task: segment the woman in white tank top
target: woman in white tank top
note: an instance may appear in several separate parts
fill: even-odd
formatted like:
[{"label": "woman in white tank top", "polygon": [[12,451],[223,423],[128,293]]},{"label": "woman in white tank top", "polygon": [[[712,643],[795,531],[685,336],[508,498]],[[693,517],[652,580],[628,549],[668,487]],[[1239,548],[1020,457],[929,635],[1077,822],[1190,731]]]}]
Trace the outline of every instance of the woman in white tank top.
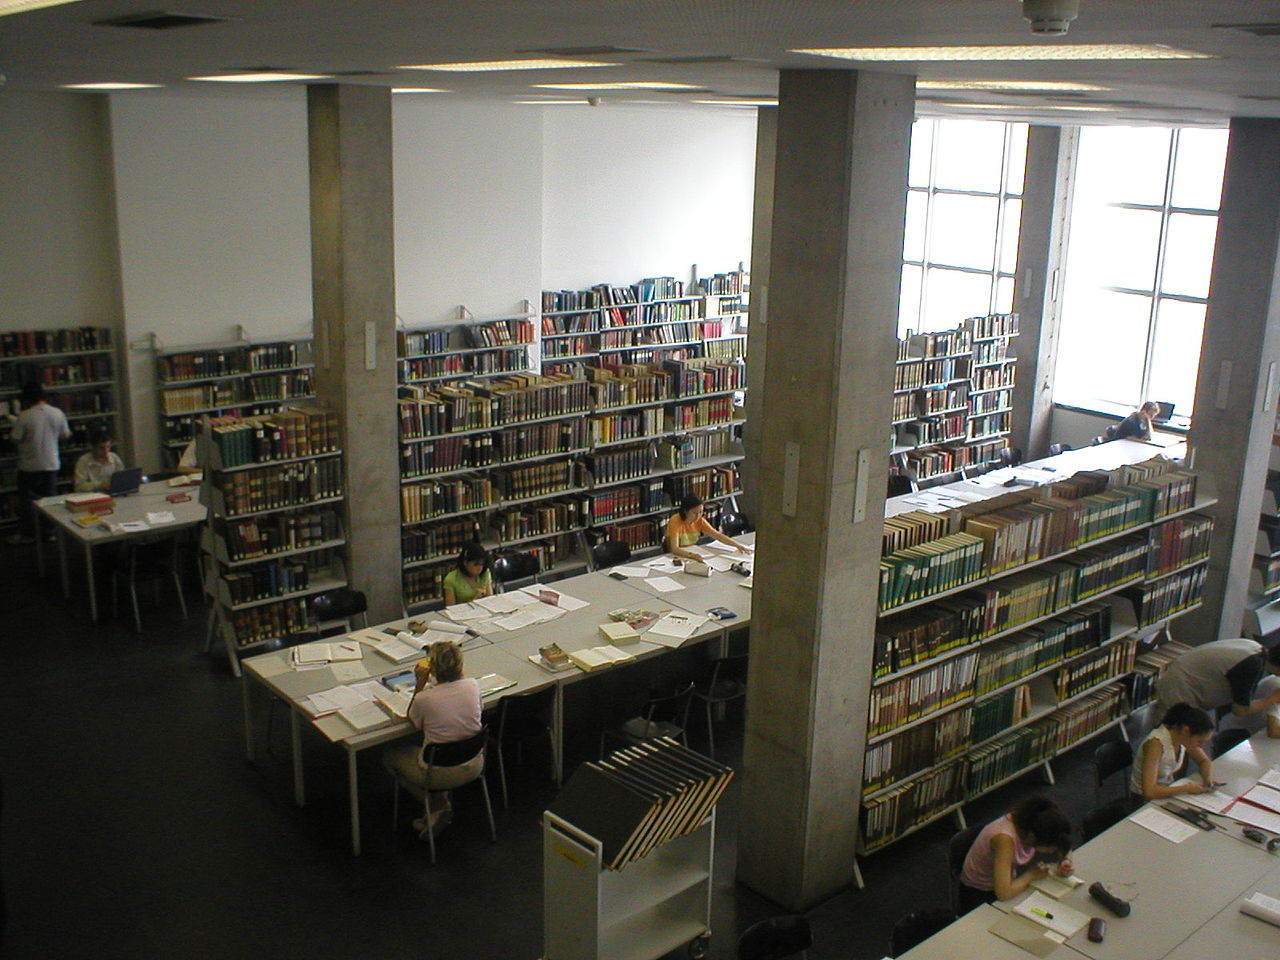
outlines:
[{"label": "woman in white tank top", "polygon": [[[1139,746],[1132,771],[1131,790],[1148,800],[1162,799],[1179,795],[1207,793],[1212,790],[1211,760],[1204,749],[1214,730],[1212,718],[1203,710],[1185,703],[1178,703],[1169,708],[1159,726],[1146,736]],[[1173,785],[1178,773],[1189,758],[1195,762],[1203,783],[1191,782]]]}]

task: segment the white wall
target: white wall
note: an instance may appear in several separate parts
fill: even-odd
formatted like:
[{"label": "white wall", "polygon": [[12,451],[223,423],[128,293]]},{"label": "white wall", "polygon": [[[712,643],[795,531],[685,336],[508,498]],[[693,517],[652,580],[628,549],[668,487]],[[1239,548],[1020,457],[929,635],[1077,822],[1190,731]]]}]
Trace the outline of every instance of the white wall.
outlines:
[{"label": "white wall", "polygon": [[656,107],[605,104],[599,107],[569,106],[543,107],[543,281],[545,289],[579,289],[601,282],[628,284],[646,276],[668,275],[688,281],[690,266],[696,262],[702,275],[734,269],[750,255],[756,127],[755,111],[708,107]]},{"label": "white wall", "polygon": [[230,341],[238,324],[252,340],[311,335],[309,188],[305,98],[302,89],[248,95],[206,96],[147,93],[112,96],[112,113],[125,326],[129,347],[129,389],[139,465],[154,469],[160,465],[153,356],[146,344],[147,334],[158,333],[162,350]]}]

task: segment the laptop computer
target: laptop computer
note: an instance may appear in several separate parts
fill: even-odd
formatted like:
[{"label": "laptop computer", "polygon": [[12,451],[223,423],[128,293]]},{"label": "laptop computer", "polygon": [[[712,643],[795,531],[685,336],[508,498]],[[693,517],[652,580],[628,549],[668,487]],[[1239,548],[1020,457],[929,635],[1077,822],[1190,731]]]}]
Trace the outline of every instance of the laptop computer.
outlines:
[{"label": "laptop computer", "polygon": [[128,468],[116,471],[110,476],[107,493],[112,496],[122,496],[134,493],[139,489],[143,479],[143,468]]},{"label": "laptop computer", "polygon": [[1168,422],[1172,417],[1174,408],[1174,404],[1169,402],[1159,401],[1155,401],[1159,408],[1158,412],[1153,416],[1153,422],[1157,424],[1163,424]]}]

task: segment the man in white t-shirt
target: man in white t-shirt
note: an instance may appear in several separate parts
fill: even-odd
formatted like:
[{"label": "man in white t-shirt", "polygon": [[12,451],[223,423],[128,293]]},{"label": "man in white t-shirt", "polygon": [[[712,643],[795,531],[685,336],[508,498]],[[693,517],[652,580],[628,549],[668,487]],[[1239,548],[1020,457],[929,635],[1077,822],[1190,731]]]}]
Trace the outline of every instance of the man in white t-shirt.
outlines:
[{"label": "man in white t-shirt", "polygon": [[19,531],[9,538],[10,543],[30,542],[30,537],[25,531],[38,534],[34,501],[57,493],[57,477],[60,467],[59,440],[71,436],[65,413],[45,401],[43,388],[39,383],[29,382],[23,386],[21,395],[25,408],[13,421],[11,437],[18,449],[18,489],[23,516]]}]

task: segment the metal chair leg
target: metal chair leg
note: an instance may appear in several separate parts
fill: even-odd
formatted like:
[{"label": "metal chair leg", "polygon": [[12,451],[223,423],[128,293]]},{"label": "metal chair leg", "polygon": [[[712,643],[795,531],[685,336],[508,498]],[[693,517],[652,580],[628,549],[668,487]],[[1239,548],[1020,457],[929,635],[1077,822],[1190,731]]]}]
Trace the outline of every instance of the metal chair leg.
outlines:
[{"label": "metal chair leg", "polygon": [[189,614],[178,573],[175,568],[172,574],[184,621],[188,618]]},{"label": "metal chair leg", "polygon": [[129,583],[130,593],[135,622],[136,632],[142,633],[140,614],[135,581],[131,578]]},{"label": "metal chair leg", "polygon": [[705,702],[708,737],[708,754],[711,759],[714,759],[714,740],[713,723],[711,702],[708,698]]},{"label": "metal chair leg", "polygon": [[431,791],[427,790],[424,794],[423,809],[423,819],[428,837],[430,857],[430,861],[433,866],[436,862],[436,848],[434,836],[434,832],[431,828],[431,820],[432,812],[430,806],[429,799]]},{"label": "metal chair leg", "polygon": [[393,789],[392,829],[393,833],[397,827],[398,821],[398,812],[400,789],[400,778],[396,773],[392,773]]},{"label": "metal chair leg", "polygon": [[479,780],[482,789],[489,823],[492,842],[497,843],[496,828],[486,778],[482,770]]}]

